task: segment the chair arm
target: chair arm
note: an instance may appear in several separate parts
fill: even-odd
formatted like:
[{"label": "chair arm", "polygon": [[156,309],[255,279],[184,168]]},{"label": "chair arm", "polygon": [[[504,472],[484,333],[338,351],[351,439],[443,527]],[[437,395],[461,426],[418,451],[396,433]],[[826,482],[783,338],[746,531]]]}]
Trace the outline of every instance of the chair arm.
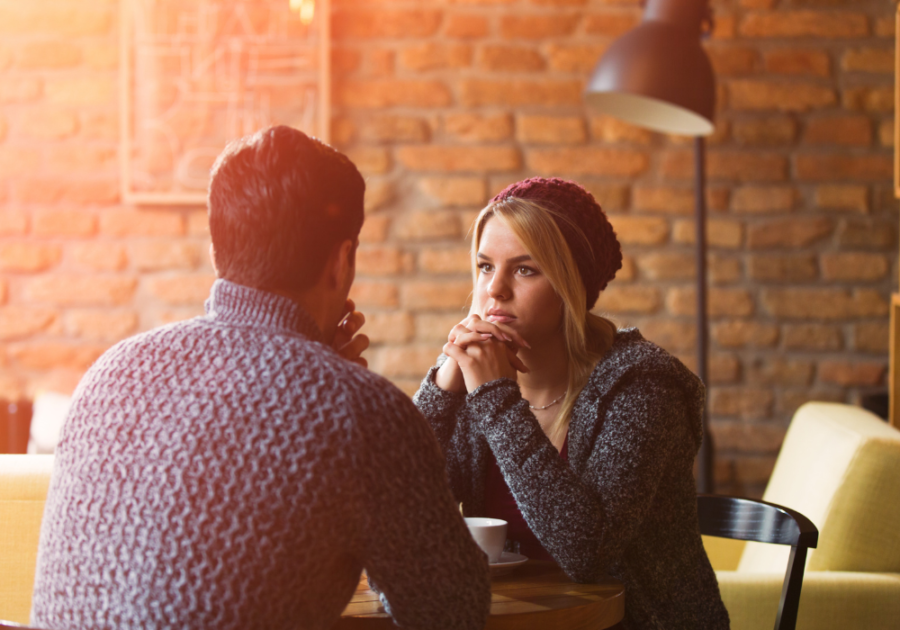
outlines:
[{"label": "chair arm", "polygon": [[[856,628],[871,630],[893,630],[900,618],[900,573],[830,572],[813,571],[805,573],[798,615],[797,630],[820,630]],[[774,625],[784,580],[784,574],[773,574],[729,571],[717,571],[717,576],[722,597],[731,618],[731,630],[770,630]]]}]

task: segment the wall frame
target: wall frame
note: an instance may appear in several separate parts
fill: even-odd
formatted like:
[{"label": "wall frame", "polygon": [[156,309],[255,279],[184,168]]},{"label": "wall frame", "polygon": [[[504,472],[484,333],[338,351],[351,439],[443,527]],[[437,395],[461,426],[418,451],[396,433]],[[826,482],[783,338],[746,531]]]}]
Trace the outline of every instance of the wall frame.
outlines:
[{"label": "wall frame", "polygon": [[125,204],[166,206],[205,205],[209,166],[228,141],[272,124],[288,124],[328,142],[330,123],[330,0],[316,0],[313,21],[305,25],[287,0],[120,0],[120,53],[119,76],[121,197]]}]

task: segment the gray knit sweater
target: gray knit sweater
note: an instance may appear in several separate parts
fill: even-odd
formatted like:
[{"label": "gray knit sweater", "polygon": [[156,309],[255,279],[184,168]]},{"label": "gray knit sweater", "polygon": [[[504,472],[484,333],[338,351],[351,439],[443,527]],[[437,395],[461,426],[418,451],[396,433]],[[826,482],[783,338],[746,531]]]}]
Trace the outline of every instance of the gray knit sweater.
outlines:
[{"label": "gray knit sweater", "polygon": [[79,384],[58,448],[41,531],[31,623],[56,630],[115,628],[224,630],[228,629],[331,628],[352,595],[363,568],[377,581],[397,623],[405,628],[481,628],[488,612],[490,599],[487,560],[470,537],[446,483],[444,462],[432,432],[409,399],[384,379],[343,359],[322,343],[314,320],[289,299],[219,280],[214,285],[206,316],[150,331],[117,344],[99,359]]},{"label": "gray knit sweater", "polygon": [[430,371],[413,400],[431,423],[446,456],[451,486],[467,517],[485,514],[484,479],[491,450],[530,529],[574,581],[590,582],[607,573],[626,585],[626,613],[623,626],[630,630],[658,629],[673,630],[728,629],[729,622],[712,568],[703,549],[698,527],[692,465],[702,437],[701,420],[704,389],[699,380],[677,360],[632,329],[618,332],[611,350],[598,364],[574,406],[568,436],[568,462],[562,459],[544,434],[515,382],[505,378],[486,383],[467,395],[443,391],[434,382],[436,367]]}]

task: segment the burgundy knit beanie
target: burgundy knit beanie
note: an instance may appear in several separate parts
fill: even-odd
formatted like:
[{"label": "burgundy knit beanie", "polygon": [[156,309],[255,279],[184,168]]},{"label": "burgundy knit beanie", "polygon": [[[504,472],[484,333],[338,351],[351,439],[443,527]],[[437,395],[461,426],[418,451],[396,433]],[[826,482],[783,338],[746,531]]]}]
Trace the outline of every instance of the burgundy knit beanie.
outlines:
[{"label": "burgundy knit beanie", "polygon": [[535,201],[566,217],[568,221],[553,216],[570,249],[580,273],[586,292],[588,311],[595,305],[600,293],[614,277],[622,265],[621,247],[612,226],[600,206],[589,192],[576,183],[557,178],[545,178],[535,177],[510,185],[492,199],[493,204],[511,197]]}]

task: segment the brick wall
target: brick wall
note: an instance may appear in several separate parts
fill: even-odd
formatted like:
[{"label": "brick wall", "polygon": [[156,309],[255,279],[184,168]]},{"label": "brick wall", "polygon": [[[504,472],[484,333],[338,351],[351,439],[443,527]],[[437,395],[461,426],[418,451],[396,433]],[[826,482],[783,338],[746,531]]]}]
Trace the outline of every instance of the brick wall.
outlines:
[{"label": "brick wall", "polygon": [[[693,363],[692,145],[593,115],[582,104],[583,83],[603,49],[641,17],[638,0],[334,0],[334,142],[354,159],[368,179],[367,213],[354,296],[369,317],[370,365],[410,392],[435,357],[449,327],[459,319],[470,288],[465,232],[488,197],[511,181],[537,174],[575,178],[592,190],[610,215],[625,247],[626,264],[598,307],[622,325],[638,325],[648,337]],[[890,0],[714,0],[717,27],[708,47],[720,80],[718,124],[709,146],[712,378],[711,400],[721,490],[757,495],[766,481],[793,409],[810,398],[851,402],[886,383],[888,301],[896,275],[897,218],[892,186],[894,1]],[[123,207],[118,198],[117,0],[38,0],[28,3],[1,0],[0,19],[0,396],[28,395],[41,388],[69,391],[87,366],[111,343],[135,332],[200,312],[212,277],[206,254],[208,240],[204,210]]]}]

